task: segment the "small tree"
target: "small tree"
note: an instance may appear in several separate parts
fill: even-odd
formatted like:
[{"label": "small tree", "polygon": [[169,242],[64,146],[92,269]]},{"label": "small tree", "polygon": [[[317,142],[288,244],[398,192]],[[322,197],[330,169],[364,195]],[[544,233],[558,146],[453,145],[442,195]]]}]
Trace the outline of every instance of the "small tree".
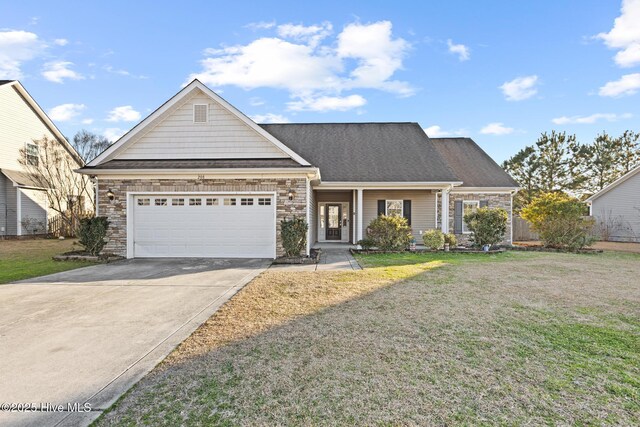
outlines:
[{"label": "small tree", "polygon": [[409,245],[412,237],[411,233],[411,229],[408,224],[407,219],[396,215],[388,216],[384,215],[380,215],[369,223],[367,231],[368,237],[374,241],[377,248],[384,251],[396,251],[406,249]]},{"label": "small tree", "polygon": [[426,246],[433,250],[437,250],[443,247],[445,243],[445,235],[439,230],[426,230],[423,235],[423,241]]},{"label": "small tree", "polygon": [[545,246],[575,250],[591,245],[596,240],[593,236],[593,229],[594,223],[593,219],[585,217],[585,206],[577,199],[563,193],[555,192],[543,194],[533,200],[521,213],[522,218],[530,222],[532,229],[538,233]]},{"label": "small tree", "polygon": [[298,256],[305,250],[307,243],[307,234],[308,226],[305,220],[299,217],[294,217],[290,220],[285,219],[281,221],[281,234],[282,242],[286,257],[287,256]]},{"label": "small tree", "polygon": [[80,225],[78,233],[79,239],[79,243],[85,247],[85,251],[95,256],[99,255],[106,243],[105,238],[109,223],[106,217],[94,217],[92,218],[84,218],[80,220]]},{"label": "small tree", "polygon": [[503,208],[480,208],[465,215],[464,220],[472,234],[470,239],[474,246],[481,247],[485,245],[494,245],[500,243],[503,239],[506,233],[506,227],[508,219],[508,214]]}]

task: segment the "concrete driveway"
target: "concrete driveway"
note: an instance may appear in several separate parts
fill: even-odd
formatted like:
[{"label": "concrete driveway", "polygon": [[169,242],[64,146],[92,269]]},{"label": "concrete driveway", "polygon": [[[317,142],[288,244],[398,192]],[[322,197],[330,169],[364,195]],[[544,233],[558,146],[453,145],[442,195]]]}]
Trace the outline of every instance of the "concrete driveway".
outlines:
[{"label": "concrete driveway", "polygon": [[[151,369],[210,316],[239,289],[270,265],[268,260],[222,259],[139,259],[89,267],[0,286],[0,404],[34,404],[37,410],[19,413],[0,410],[0,425],[78,425],[89,423]],[[67,404],[85,405],[91,404],[91,412],[67,411]],[[63,405],[62,412],[56,405]]]}]

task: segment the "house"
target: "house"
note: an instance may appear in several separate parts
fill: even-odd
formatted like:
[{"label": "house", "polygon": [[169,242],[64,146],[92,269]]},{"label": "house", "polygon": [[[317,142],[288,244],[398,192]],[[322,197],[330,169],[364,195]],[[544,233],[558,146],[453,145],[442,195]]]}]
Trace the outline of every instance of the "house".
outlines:
[{"label": "house", "polygon": [[586,202],[590,210],[590,214],[595,220],[601,236],[604,240],[636,242],[640,242],[640,165],[587,199]]},{"label": "house", "polygon": [[[304,217],[309,225],[307,251],[316,242],[354,243],[366,236],[367,225],[380,213],[401,215],[407,218],[418,241],[424,231],[437,228],[454,232],[463,240],[469,235],[462,214],[480,206],[503,207],[511,214],[512,198],[518,184],[469,138],[429,138],[417,123],[326,123],[258,125],[200,82],[195,79],[80,171],[96,177],[98,184],[98,214],[111,220],[105,251],[128,257],[256,257],[273,258],[283,253],[279,230],[281,220],[295,216]],[[511,242],[511,219],[505,243]]]},{"label": "house", "polygon": [[[9,236],[19,236],[29,234],[42,234],[46,232],[48,219],[56,213],[51,209],[47,196],[47,189],[38,184],[19,161],[25,155],[28,162],[37,163],[40,157],[38,141],[45,137],[60,144],[70,158],[74,167],[81,167],[83,162],[56,126],[25,89],[20,82],[13,80],[0,80],[0,237]],[[68,173],[73,174],[70,167]]]}]

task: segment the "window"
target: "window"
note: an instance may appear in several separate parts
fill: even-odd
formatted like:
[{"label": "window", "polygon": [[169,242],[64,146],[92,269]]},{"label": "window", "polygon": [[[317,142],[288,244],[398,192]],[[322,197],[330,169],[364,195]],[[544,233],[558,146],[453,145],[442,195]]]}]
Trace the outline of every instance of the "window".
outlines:
[{"label": "window", "polygon": [[207,104],[194,104],[193,117],[193,118],[194,123],[205,123],[207,122],[207,118],[208,106]]},{"label": "window", "polygon": [[254,199],[252,198],[241,198],[241,205],[246,206],[252,206],[254,203]]},{"label": "window", "polygon": [[403,201],[401,200],[386,200],[386,215],[389,216],[403,216]]},{"label": "window", "polygon": [[463,233],[467,234],[471,232],[468,230],[466,222],[464,220],[464,216],[468,214],[473,212],[479,208],[479,201],[463,201],[463,220],[462,229]]},{"label": "window", "polygon": [[183,198],[176,198],[172,199],[172,206],[184,206],[185,202]]},{"label": "window", "polygon": [[271,198],[258,198],[258,205],[265,206],[270,206],[271,204]]},{"label": "window", "polygon": [[235,206],[236,204],[236,198],[225,198],[224,201],[224,205],[229,206]]},{"label": "window", "polygon": [[140,206],[149,206],[150,204],[150,200],[149,198],[146,198],[142,199],[137,199],[137,205]]},{"label": "window", "polygon": [[39,162],[39,148],[37,144],[28,142],[27,144],[26,142],[26,151],[25,149],[26,160],[27,164],[33,166],[38,166]]},{"label": "window", "polygon": [[156,198],[154,202],[155,206],[167,206],[167,199],[165,198]]},{"label": "window", "polygon": [[207,198],[206,201],[206,205],[209,206],[213,206],[218,205],[218,199],[216,198]]},{"label": "window", "polygon": [[202,204],[202,199],[200,198],[190,198],[189,201],[189,206],[201,206]]}]

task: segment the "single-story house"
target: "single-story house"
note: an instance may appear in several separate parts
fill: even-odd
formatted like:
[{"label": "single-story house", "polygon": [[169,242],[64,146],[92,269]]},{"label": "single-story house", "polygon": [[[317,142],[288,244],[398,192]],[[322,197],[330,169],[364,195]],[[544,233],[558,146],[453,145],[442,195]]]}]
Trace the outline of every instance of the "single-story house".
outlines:
[{"label": "single-story house", "polygon": [[418,243],[424,231],[438,228],[445,232],[454,232],[463,240],[469,235],[462,214],[480,206],[501,207],[509,211],[509,227],[504,243],[511,243],[511,199],[518,185],[470,138],[429,138],[417,123],[337,123],[257,124],[200,82],[195,79],[80,171],[95,176],[98,184],[98,215],[105,216],[111,221],[105,251],[128,257],[256,257],[273,258],[283,253],[279,230],[281,220],[295,216],[304,217],[309,225],[307,253],[315,242],[355,243],[366,236],[367,225],[380,213],[407,217]]},{"label": "single-story house", "polygon": [[640,242],[640,165],[590,197],[586,201],[590,210],[590,214],[596,221],[596,225],[603,239],[614,241]]}]

